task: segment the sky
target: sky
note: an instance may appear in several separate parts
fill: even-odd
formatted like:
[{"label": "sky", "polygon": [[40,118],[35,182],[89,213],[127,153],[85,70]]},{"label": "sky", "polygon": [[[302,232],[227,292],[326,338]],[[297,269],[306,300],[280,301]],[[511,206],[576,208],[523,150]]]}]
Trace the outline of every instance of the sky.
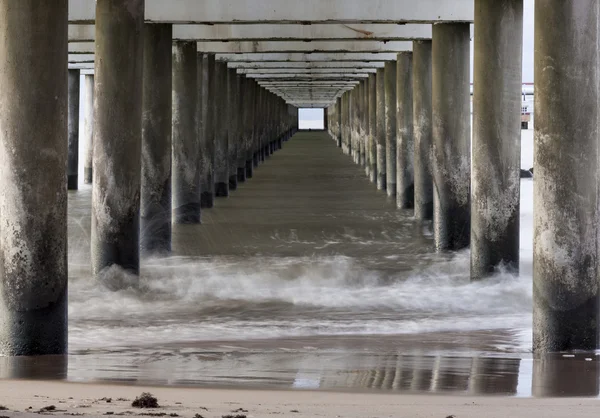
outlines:
[{"label": "sky", "polygon": [[[523,83],[533,83],[534,79],[534,65],[533,61],[534,51],[534,0],[524,0],[524,24],[523,57]],[[310,128],[317,129],[322,128],[323,113],[322,109],[301,109],[299,116],[301,127],[306,126],[306,129]],[[471,81],[473,77],[473,43],[471,40]]]}]

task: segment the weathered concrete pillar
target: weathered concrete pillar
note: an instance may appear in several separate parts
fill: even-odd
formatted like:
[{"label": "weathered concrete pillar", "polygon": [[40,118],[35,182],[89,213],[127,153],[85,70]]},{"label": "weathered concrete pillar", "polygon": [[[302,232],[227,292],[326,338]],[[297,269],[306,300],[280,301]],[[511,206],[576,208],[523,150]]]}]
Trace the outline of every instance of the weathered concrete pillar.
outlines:
[{"label": "weathered concrete pillar", "polygon": [[114,290],[132,284],[114,281],[110,274],[104,274],[110,267],[117,266],[134,275],[139,274],[139,247],[141,164],[143,36],[144,14],[144,0],[117,2],[111,0],[96,0],[95,85],[94,174],[92,209],[91,257],[93,275]]},{"label": "weathered concrete pillar", "polygon": [[342,125],[342,135],[341,144],[342,150],[344,154],[349,154],[350,149],[349,142],[349,119],[348,114],[349,108],[348,104],[350,92],[347,91],[343,94],[341,99],[342,111],[341,121]]},{"label": "weathered concrete pillar", "polygon": [[172,119],[172,134],[173,202],[173,222],[180,224],[190,224],[201,223],[200,190],[200,145],[198,136],[197,103],[197,43],[188,41],[178,41],[174,43],[173,52],[172,84],[173,88]]},{"label": "weathered concrete pillar", "polygon": [[238,127],[240,114],[239,109],[238,77],[235,69],[227,69],[227,96],[229,115],[229,121],[227,129],[228,139],[228,149],[227,153],[228,163],[228,173],[229,191],[236,191],[238,183],[237,176],[237,155],[239,144],[239,140]]},{"label": "weathered concrete pillar", "polygon": [[67,173],[67,180],[68,190],[78,190],[79,148],[79,125],[80,91],[80,70],[76,69],[68,69],[68,150]]},{"label": "weathered concrete pillar", "polygon": [[414,155],[414,217],[419,222],[433,220],[433,179],[432,175],[433,163],[432,112],[432,42],[429,40],[413,41],[413,121],[415,154]]},{"label": "weathered concrete pillar", "polygon": [[594,350],[598,348],[599,307],[598,288],[598,77],[598,0],[582,0],[567,2],[555,0],[538,0],[535,5],[535,68],[536,90],[535,117],[535,170],[534,197],[536,204],[534,215],[533,328],[533,352],[577,350]]},{"label": "weathered concrete pillar", "polygon": [[396,195],[397,207],[401,209],[410,209],[414,207],[414,150],[413,123],[412,62],[412,52],[403,52],[398,54],[397,67],[397,138],[396,171],[397,175],[396,188]]},{"label": "weathered concrete pillar", "polygon": [[369,120],[369,144],[367,152],[369,153],[369,161],[370,165],[369,176],[372,183],[377,183],[377,74],[372,74],[369,78]]},{"label": "weathered concrete pillar", "polygon": [[387,181],[386,180],[387,171],[386,164],[386,132],[385,97],[385,72],[384,68],[377,69],[377,91],[376,95],[377,103],[377,120],[376,124],[377,128],[377,136],[376,140],[377,144],[377,186],[378,190],[386,190]]},{"label": "weathered concrete pillar", "polygon": [[246,81],[246,92],[245,99],[246,123],[245,139],[246,147],[246,178],[249,179],[253,177],[255,153],[254,148],[255,118],[255,113],[256,83],[254,80],[248,78]]},{"label": "weathered concrete pillar", "polygon": [[85,146],[84,177],[84,184],[91,184],[93,180],[93,138],[94,116],[94,76],[90,74],[84,76],[84,121],[83,142]]},{"label": "weathered concrete pillar", "polygon": [[471,279],[476,280],[489,276],[501,264],[513,271],[518,271],[519,265],[520,170],[522,63],[523,0],[502,0],[493,2],[476,0],[475,4],[474,71],[472,168],[471,221]]},{"label": "weathered concrete pillar", "polygon": [[249,109],[247,104],[248,92],[247,86],[248,80],[244,75],[239,77],[238,87],[239,101],[238,100],[239,118],[238,135],[239,145],[237,163],[237,177],[238,183],[246,182],[247,157],[248,143],[247,130]]},{"label": "weathered concrete pillar", "polygon": [[432,58],[432,89],[434,180],[434,234],[436,249],[441,250],[458,250],[468,247],[470,239],[470,32],[469,25],[464,23],[442,23],[433,25]]},{"label": "weathered concrete pillar", "polygon": [[215,100],[215,54],[203,54],[202,74],[203,92],[202,103],[204,118],[204,134],[200,139],[201,168],[202,168],[200,185],[201,191],[201,208],[212,208],[214,205],[214,186],[215,188],[214,173],[215,143],[215,115],[216,111]]},{"label": "weathered concrete pillar", "polygon": [[0,35],[3,40],[0,44],[0,92],[0,124],[2,131],[0,144],[0,356],[26,356],[67,353],[67,189],[65,185],[68,125],[67,39],[68,0],[59,0],[44,4],[34,0],[0,0]]},{"label": "weathered concrete pillar", "polygon": [[365,169],[365,173],[368,179],[370,176],[370,170],[371,166],[369,149],[370,145],[370,128],[369,121],[370,123],[369,106],[369,80],[368,78],[364,80],[362,101],[363,109],[362,119],[363,123],[363,146],[362,150],[363,158],[363,165]]},{"label": "weathered concrete pillar", "polygon": [[147,24],[144,28],[143,79],[142,124],[142,155],[140,247],[145,254],[166,253],[171,252],[171,237],[172,187],[171,183],[172,127],[172,24]]},{"label": "weathered concrete pillar", "polygon": [[396,62],[389,61],[385,63],[385,124],[386,128],[385,132],[386,140],[386,188],[388,196],[396,197],[396,182],[397,126],[397,100],[396,95],[397,91],[396,82]]},{"label": "weathered concrete pillar", "polygon": [[216,62],[215,87],[214,103],[215,105],[215,197],[229,197],[229,172],[228,153],[229,147],[228,132],[228,128],[230,121],[230,112],[228,100],[227,73],[228,73],[227,64],[223,62]]},{"label": "weathered concrete pillar", "polygon": [[336,115],[337,119],[336,126],[337,126],[336,131],[336,138],[338,147],[342,148],[342,135],[343,123],[342,114],[343,116],[342,107],[342,97],[337,98],[336,107]]}]

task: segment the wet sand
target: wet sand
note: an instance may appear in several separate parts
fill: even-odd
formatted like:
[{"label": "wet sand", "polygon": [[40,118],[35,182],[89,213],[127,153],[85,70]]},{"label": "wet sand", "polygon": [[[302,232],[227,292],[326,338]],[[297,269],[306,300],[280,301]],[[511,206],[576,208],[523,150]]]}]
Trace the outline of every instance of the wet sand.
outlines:
[{"label": "wet sand", "polygon": [[[563,418],[568,416],[587,417],[597,417],[598,400],[586,399],[526,399],[491,397],[399,395],[302,391],[264,391],[144,387],[20,381],[0,381],[0,402],[7,410],[0,411],[0,416],[31,418],[38,417],[40,409],[54,405],[55,411],[41,413],[45,415],[66,416],[104,417],[114,415],[135,417],[140,416],[157,416],[191,418],[218,418],[226,416],[257,418],[278,416],[304,418],[321,417],[360,418],[408,417],[457,418],[529,418],[536,416],[547,418]],[[131,403],[142,391],[151,393],[157,397],[160,408],[143,410],[131,407]]]}]

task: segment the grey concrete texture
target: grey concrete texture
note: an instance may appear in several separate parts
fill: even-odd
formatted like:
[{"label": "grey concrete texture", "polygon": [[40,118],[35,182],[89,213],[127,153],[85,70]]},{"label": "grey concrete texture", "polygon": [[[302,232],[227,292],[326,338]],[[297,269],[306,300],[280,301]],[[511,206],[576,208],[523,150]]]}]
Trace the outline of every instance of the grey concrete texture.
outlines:
[{"label": "grey concrete texture", "polygon": [[1,0],[0,5],[3,23],[0,27],[0,56],[4,57],[0,66],[0,124],[3,130],[0,145],[0,262],[0,356],[26,356],[67,353],[67,190],[65,179],[67,159],[68,111],[67,61],[55,57],[67,55],[67,34],[68,2],[64,0],[41,4],[34,0],[13,1]]},{"label": "grey concrete texture", "polygon": [[215,54],[203,54],[202,77],[202,102],[201,106],[204,120],[201,124],[203,128],[203,135],[200,135],[201,173],[200,185],[201,191],[201,208],[212,208],[214,205],[214,186],[215,188],[214,175],[215,141],[215,114],[216,110],[215,105],[216,80],[215,75]]},{"label": "grey concrete texture", "polygon": [[140,233],[140,247],[144,254],[162,254],[171,252],[172,189],[172,24],[146,24],[144,30],[142,123],[142,159]]},{"label": "grey concrete texture", "polygon": [[84,120],[84,128],[82,136],[82,141],[84,145],[85,152],[84,167],[84,184],[92,184],[93,178],[93,137],[94,115],[94,76],[90,74],[86,74],[84,78],[84,102],[83,106]]},{"label": "grey concrete texture", "polygon": [[377,183],[377,74],[373,74],[369,77],[368,84],[368,99],[369,103],[368,107],[369,129],[368,147],[367,152],[369,156],[368,159],[370,165],[369,174],[370,181],[375,184]]},{"label": "grey concrete texture", "polygon": [[446,250],[458,250],[468,247],[470,240],[470,136],[470,29],[467,23],[442,23],[433,26],[432,55],[432,103],[433,125],[433,169],[434,191],[434,235],[436,248],[441,251]]},{"label": "grey concrete texture", "polygon": [[397,89],[396,85],[397,79],[397,63],[393,61],[386,62],[384,70],[385,78],[385,136],[386,158],[386,188],[388,196],[396,198],[396,165],[397,143]]},{"label": "grey concrete texture", "polygon": [[599,51],[597,47],[599,6],[596,0],[581,0],[569,2],[554,0],[537,0],[535,6],[535,68],[536,92],[535,115],[535,165],[534,199],[537,203],[534,214],[533,325],[533,349],[535,353],[573,350],[594,350],[598,348],[599,307],[598,282],[598,103]]},{"label": "grey concrete texture", "polygon": [[432,41],[414,41],[413,46],[413,128],[415,153],[414,158],[414,216],[418,222],[433,220],[433,149],[432,126]]},{"label": "grey concrete texture", "polygon": [[228,149],[227,153],[229,173],[228,173],[229,189],[232,191],[237,189],[237,178],[238,154],[240,139],[241,137],[239,131],[241,113],[240,108],[239,83],[239,77],[234,69],[228,69],[227,74],[227,93],[229,113],[228,134]]},{"label": "grey concrete texture", "polygon": [[200,193],[200,174],[201,169],[200,158],[200,142],[198,134],[197,85],[197,50],[195,42],[188,42],[176,41],[173,49],[172,86],[172,163],[173,205],[173,221],[177,223],[190,224],[201,222]]},{"label": "grey concrete texture", "polygon": [[376,98],[377,102],[376,109],[376,121],[377,133],[376,138],[377,162],[377,166],[376,170],[377,174],[377,186],[378,190],[386,190],[386,177],[387,173],[386,164],[386,126],[385,103],[385,72],[383,68],[377,70],[376,85]]},{"label": "grey concrete texture", "polygon": [[68,149],[67,172],[67,184],[68,190],[78,190],[79,149],[79,121],[80,99],[80,70],[74,69],[68,69]]},{"label": "grey concrete texture", "polygon": [[[144,0],[132,0],[125,3],[108,0],[98,0],[96,4],[96,53],[98,58],[95,63],[95,103],[92,217],[91,252],[93,275],[113,290],[134,284],[139,271],[139,247],[141,164],[143,53]],[[113,280],[115,268],[124,270],[134,283],[129,283],[125,280]]]},{"label": "grey concrete texture", "polygon": [[230,118],[228,106],[227,87],[227,63],[216,62],[215,71],[215,93],[214,98],[215,114],[214,112],[215,122],[214,126],[215,132],[215,197],[225,197],[229,196],[229,173],[228,150],[229,149],[228,126],[230,122]]},{"label": "grey concrete texture", "polygon": [[500,265],[516,273],[519,267],[519,235],[520,201],[522,68],[523,0],[502,0],[493,2],[476,0],[476,35],[474,39],[474,72],[471,219],[471,279],[476,280],[486,278],[495,272]]},{"label": "grey concrete texture", "polygon": [[413,124],[413,85],[412,74],[413,68],[412,59],[413,61],[412,52],[398,53],[397,68],[397,81],[396,85],[397,89],[397,113],[396,123],[397,131],[396,176],[396,197],[397,207],[401,209],[412,209],[414,205],[414,147]]},{"label": "grey concrete texture", "polygon": [[362,164],[365,168],[365,173],[367,177],[370,177],[370,154],[369,150],[370,144],[370,137],[369,114],[369,79],[363,80],[363,86],[362,90],[363,94],[362,100],[363,110],[362,119],[363,129],[362,133],[363,147],[361,148],[361,152]]}]

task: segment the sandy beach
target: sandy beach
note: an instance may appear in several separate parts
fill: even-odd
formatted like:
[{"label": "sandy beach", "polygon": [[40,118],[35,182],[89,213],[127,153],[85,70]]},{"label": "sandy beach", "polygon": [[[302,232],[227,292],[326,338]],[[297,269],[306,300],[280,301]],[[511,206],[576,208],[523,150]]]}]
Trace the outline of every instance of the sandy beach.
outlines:
[{"label": "sandy beach", "polygon": [[[33,417],[41,414],[57,416],[79,416],[92,417],[116,415],[132,416],[159,416],[189,418],[220,418],[228,415],[243,418],[282,416],[302,418],[314,417],[369,418],[397,417],[468,418],[494,417],[503,418],[515,418],[536,416],[545,418],[574,416],[581,417],[596,417],[598,413],[598,400],[578,398],[525,399],[502,397],[477,397],[351,393],[299,391],[270,391],[216,390],[181,388],[167,388],[26,381],[8,381],[0,381],[0,404],[9,409],[0,412],[0,416],[13,417]],[[149,392],[157,397],[160,407],[156,409],[138,409],[131,406],[132,401],[143,392]],[[45,412],[39,411],[53,405],[56,410]]]}]

